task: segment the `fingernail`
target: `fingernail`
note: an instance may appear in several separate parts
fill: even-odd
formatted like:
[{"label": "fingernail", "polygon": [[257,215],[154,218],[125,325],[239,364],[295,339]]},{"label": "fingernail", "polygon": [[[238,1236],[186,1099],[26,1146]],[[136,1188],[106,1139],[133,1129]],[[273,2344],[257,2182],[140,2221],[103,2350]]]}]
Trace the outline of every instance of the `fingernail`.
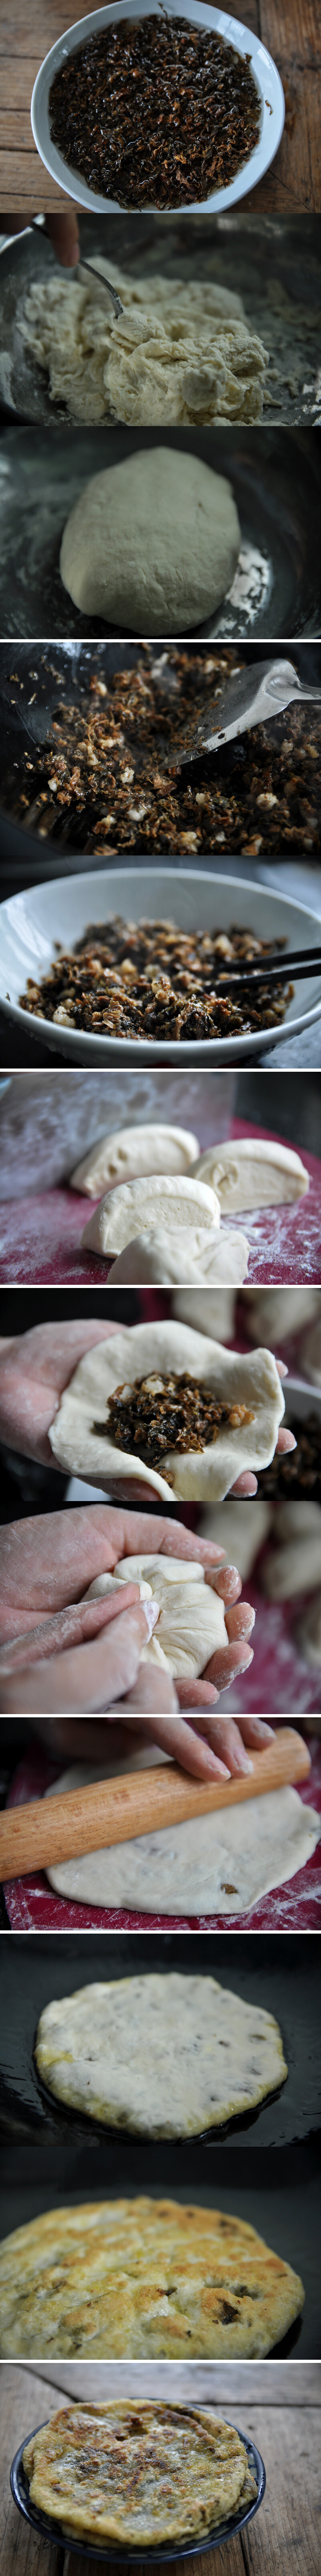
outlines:
[{"label": "fingernail", "polygon": [[154,1596],[152,1601],[142,1603],[141,1606],[144,1611],[147,1626],[148,1638],[150,1638],[159,1617],[160,1606]]},{"label": "fingernail", "polygon": [[274,1741],[274,1729],[267,1723],[258,1721],[258,1727],[260,1740],[267,1739]]},{"label": "fingernail", "polygon": [[243,1752],[242,1756],[238,1755],[237,1760],[237,1770],[243,1773],[253,1773],[253,1764],[249,1757]]}]

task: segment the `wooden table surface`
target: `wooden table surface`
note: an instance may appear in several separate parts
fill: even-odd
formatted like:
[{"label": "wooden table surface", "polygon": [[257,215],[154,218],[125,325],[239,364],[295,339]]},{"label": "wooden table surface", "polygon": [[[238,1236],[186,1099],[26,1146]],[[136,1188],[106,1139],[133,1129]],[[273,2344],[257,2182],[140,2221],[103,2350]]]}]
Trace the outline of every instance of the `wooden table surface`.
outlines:
[{"label": "wooden table surface", "polygon": [[[267,178],[246,198],[246,208],[286,214],[299,209],[321,210],[320,102],[321,90],[321,21],[319,0],[233,0],[233,11],[267,47],[279,69],[286,97],[286,125],[281,145]],[[68,202],[48,175],[35,149],[30,125],[30,103],[34,79],[44,56],[73,18],[63,0],[30,0],[30,9],[26,9],[25,0],[2,0],[0,38],[1,92],[0,129],[0,217],[14,211],[26,221],[32,212],[61,208]]]},{"label": "wooden table surface", "polygon": [[[262,2363],[207,2368],[166,2368],[166,2395],[186,2398],[195,2403],[212,2402],[241,2424],[257,2445],[266,2463],[267,2495],[256,2519],[219,2551],[180,2561],[182,2576],[263,2576],[321,2576],[318,2537],[318,2453],[320,2445],[321,2368],[292,2363]],[[20,2519],[10,2494],[9,2477],[10,2462],[20,2442],[66,2396],[115,2395],[115,2368],[106,2366],[41,2366],[12,2364],[2,2366],[0,2391],[1,2413],[1,2487],[0,2516],[1,2576],[81,2576],[92,2576],[94,2557],[81,2561],[68,2546],[64,2552],[42,2540]],[[164,2368],[123,2365],[121,2376],[121,2395],[164,2395]]]}]

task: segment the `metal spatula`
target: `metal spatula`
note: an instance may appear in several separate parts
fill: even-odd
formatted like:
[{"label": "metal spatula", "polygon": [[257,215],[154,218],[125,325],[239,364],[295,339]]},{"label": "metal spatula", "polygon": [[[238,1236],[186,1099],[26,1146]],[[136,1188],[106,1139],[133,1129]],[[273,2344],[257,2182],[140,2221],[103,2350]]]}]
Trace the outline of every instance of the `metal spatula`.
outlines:
[{"label": "metal spatula", "polygon": [[294,700],[309,700],[321,706],[321,689],[305,685],[301,682],[293,665],[286,659],[276,659],[271,661],[250,664],[242,671],[231,678],[221,696],[219,710],[215,710],[215,723],[211,723],[210,716],[201,718],[186,752],[180,752],[177,764],[178,770],[202,761],[206,755],[218,753],[229,742],[261,722],[267,722]]}]

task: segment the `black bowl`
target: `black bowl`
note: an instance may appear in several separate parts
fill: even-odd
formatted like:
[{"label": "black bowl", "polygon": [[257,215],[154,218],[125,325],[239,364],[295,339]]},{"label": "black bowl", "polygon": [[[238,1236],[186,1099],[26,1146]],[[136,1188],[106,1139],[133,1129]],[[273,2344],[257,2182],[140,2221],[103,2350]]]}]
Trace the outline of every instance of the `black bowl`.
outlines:
[{"label": "black bowl", "polygon": [[260,2453],[239,2428],[235,2426],[246,2449],[250,2470],[257,2478],[257,2497],[243,2512],[218,2525],[204,2538],[184,2541],[179,2547],[161,2548],[143,2552],[131,2548],[101,2548],[93,2542],[77,2542],[58,2522],[54,2521],[31,2502],[26,2474],[23,2465],[23,2452],[27,2441],[35,2437],[25,2435],[12,2463],[10,2473],[10,2487],[15,2502],[25,2519],[44,2537],[61,2549],[72,2546],[72,2553],[84,2559],[91,2555],[97,2564],[106,2566],[117,2561],[121,2567],[131,2563],[134,2567],[155,2568],[161,2563],[196,2555],[218,2547],[233,2534],[243,2529],[256,2513],[263,2500],[266,2484],[266,2472]]}]

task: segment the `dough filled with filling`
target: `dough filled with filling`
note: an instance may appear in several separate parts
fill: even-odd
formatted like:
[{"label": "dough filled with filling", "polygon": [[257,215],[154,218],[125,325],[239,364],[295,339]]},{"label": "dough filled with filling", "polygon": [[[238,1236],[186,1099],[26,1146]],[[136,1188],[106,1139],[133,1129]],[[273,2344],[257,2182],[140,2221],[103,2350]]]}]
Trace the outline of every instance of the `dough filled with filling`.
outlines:
[{"label": "dough filled with filling", "polygon": [[198,2535],[199,2541],[228,2518],[243,2515],[258,2493],[246,2446],[234,2428],[211,2410],[132,2398],[126,2402],[121,2395],[110,2402],[86,2402],[65,2406],[33,2435],[24,2448],[23,2461],[31,2502],[51,2519],[61,2522],[68,2537],[86,2545],[86,2541],[146,2548]]},{"label": "dough filled with filling", "polygon": [[[170,1233],[160,1232],[157,1225],[154,1233],[142,1232],[131,1240],[117,1257],[109,1274],[109,1285],[154,1283],[164,1286],[174,1286],[186,1278],[197,1286],[199,1280],[209,1282],[223,1279],[227,1282],[226,1293],[228,1297],[230,1281],[243,1281],[247,1274],[249,1243],[240,1230],[224,1229],[205,1232],[201,1228],[195,1232],[182,1227]],[[179,1315],[182,1303],[183,1318],[202,1328],[202,1318],[198,1308],[204,1309],[204,1330],[209,1333],[210,1323],[206,1315],[208,1296],[203,1300],[198,1296],[190,1297],[189,1292],[182,1290],[182,1298],[174,1301],[174,1312]],[[221,1305],[224,1310],[224,1295],[222,1291]],[[224,1329],[219,1337],[226,1338]]]},{"label": "dough filled with filling", "polygon": [[64,1393],[50,1429],[50,1443],[61,1466],[110,1489],[118,1477],[138,1477],[163,1497],[221,1500],[245,1468],[256,1471],[272,1462],[285,1403],[275,1360],[269,1350],[259,1349],[249,1354],[234,1353],[175,1319],[123,1328],[106,1341],[86,1352]]},{"label": "dough filled with filling", "polygon": [[0,2261],[1,2305],[1,2350],[4,2356],[38,2356],[141,2357],[197,2358],[263,2355],[281,2339],[304,2304],[303,2284],[290,2265],[268,2248],[249,2223],[215,2209],[146,2197],[97,2201],[51,2209],[15,2231],[2,2242]]},{"label": "dough filled with filling", "polygon": [[204,1568],[197,1561],[143,1553],[118,1562],[116,1577],[103,1573],[95,1578],[84,1597],[92,1600],[130,1580],[140,1584],[140,1597],[157,1599],[159,1606],[159,1620],[150,1641],[142,1649],[141,1662],[164,1662],[174,1676],[199,1677],[217,1649],[226,1649],[228,1642],[223,1601],[210,1583],[205,1581]]},{"label": "dough filled with filling", "polygon": [[238,560],[241,538],[236,506],[230,484],[190,451],[178,452],[169,445],[141,449],[92,477],[85,485],[66,521],[60,551],[60,569],[63,585],[80,611],[102,619],[107,626],[137,633],[183,633],[198,626],[218,607],[231,587]]},{"label": "dough filled with filling", "polygon": [[[108,1911],[127,1909],[157,1919],[182,1920],[186,1927],[194,1917],[205,1931],[210,1917],[242,1918],[251,1914],[266,1893],[290,1880],[306,1866],[320,1839],[321,1820],[316,1811],[305,1803],[293,1787],[285,1786],[233,1805],[136,1837],[131,1841],[57,1864],[46,1872],[51,1884],[60,1895]],[[110,1775],[110,1764],[101,1766],[75,1764],[55,1784],[55,1793]],[[127,1757],[124,1769],[132,1770],[132,1759]],[[146,1769],[147,1756],[142,1753],[141,1764]]]}]

